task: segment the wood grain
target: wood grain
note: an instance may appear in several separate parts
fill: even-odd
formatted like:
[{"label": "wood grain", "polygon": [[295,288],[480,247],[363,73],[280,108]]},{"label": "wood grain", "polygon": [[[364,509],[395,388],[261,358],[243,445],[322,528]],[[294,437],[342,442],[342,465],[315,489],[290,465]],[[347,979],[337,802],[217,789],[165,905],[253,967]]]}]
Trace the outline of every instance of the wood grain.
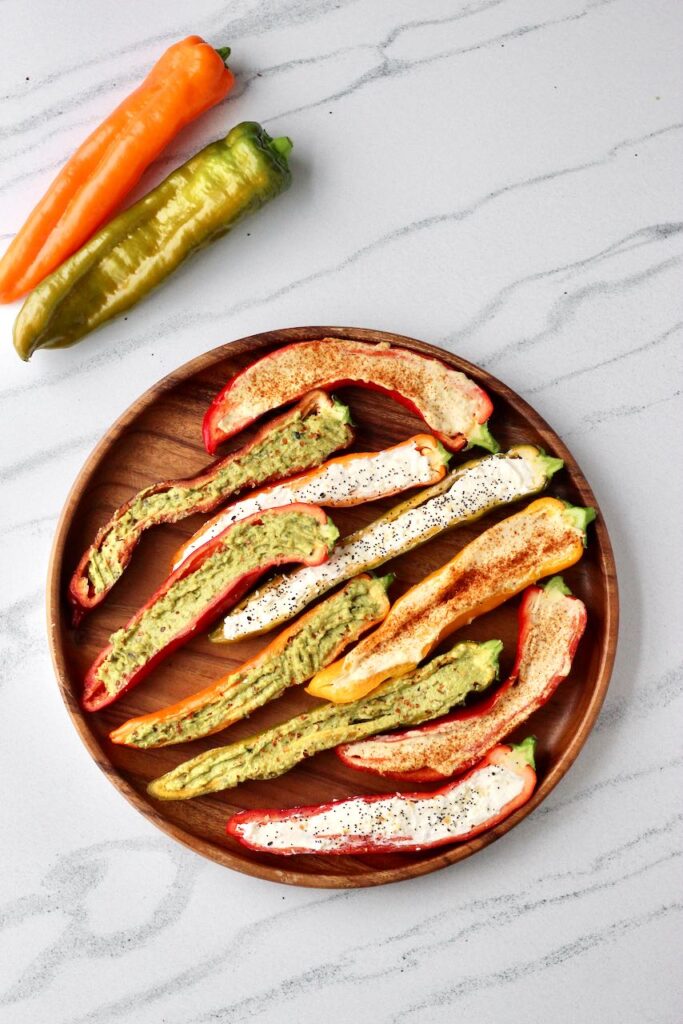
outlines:
[{"label": "wood grain", "polygon": [[[574,458],[548,424],[515,393],[487,373],[449,353],[411,338],[355,328],[307,327],[268,332],[229,343],[186,364],[151,388],[115,423],[88,458],[69,495],[59,521],[49,564],[47,603],[49,641],[58,684],[73,723],[94,760],[129,801],[164,831],[199,853],[236,870],[282,883],[320,887],[355,887],[381,884],[431,872],[473,854],[508,831],[543,801],[576,759],[602,705],[614,661],[618,623],[618,595],[614,562],[607,530],[599,514],[583,560],[564,574],[570,587],[588,605],[588,628],[577,653],[572,674],[545,707],[536,712],[515,738],[531,732],[537,734],[539,785],[531,801],[502,824],[468,843],[421,853],[357,857],[276,856],[250,852],[225,835],[225,821],[236,809],[316,803],[359,793],[396,791],[396,783],[349,770],[331,751],[315,757],[279,779],[242,785],[234,790],[185,802],[159,803],[146,796],[148,781],[207,748],[237,739],[288,718],[312,704],[303,690],[294,690],[218,736],[153,751],[136,751],[110,744],[107,733],[130,716],[146,713],[204,687],[261,649],[271,636],[219,647],[200,636],[159,666],[143,684],[104,712],[88,716],[79,706],[83,675],[111,632],[122,625],[166,577],[172,552],[202,523],[198,516],[150,530],[142,539],[127,571],[102,606],[89,615],[77,630],[71,628],[65,597],[69,576],[99,527],[134,491],[157,480],[194,475],[208,463],[201,441],[201,420],[206,407],[228,378],[258,356],[279,345],[327,336],[396,344],[440,358],[471,376],[491,394],[495,409],[490,425],[503,447],[526,440],[566,460],[549,492],[578,504],[597,505],[593,494]],[[350,406],[359,431],[353,450],[380,450],[426,428],[402,406],[375,393],[351,387],[339,393]],[[392,599],[451,557],[483,528],[506,514],[504,509],[471,526],[451,532],[387,565],[397,576]],[[501,638],[506,646],[501,664],[503,673],[511,666],[515,650],[517,601],[512,601],[458,632],[458,639]],[[403,499],[399,497],[354,508],[332,510],[332,517],[345,535]],[[243,433],[232,447],[245,442]]]}]

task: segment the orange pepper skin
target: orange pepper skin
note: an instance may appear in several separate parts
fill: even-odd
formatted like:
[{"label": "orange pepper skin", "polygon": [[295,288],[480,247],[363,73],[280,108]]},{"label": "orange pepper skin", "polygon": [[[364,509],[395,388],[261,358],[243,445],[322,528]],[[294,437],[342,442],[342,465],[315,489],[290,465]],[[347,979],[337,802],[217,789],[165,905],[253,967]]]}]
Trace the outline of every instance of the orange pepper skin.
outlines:
[{"label": "orange pepper skin", "polygon": [[224,98],[234,84],[234,76],[218,51],[197,36],[190,36],[166,50],[145,79],[89,136],[66,163],[16,235],[0,262],[0,303],[12,302],[32,289],[86,242],[120,205],[148,167],[183,127]]}]

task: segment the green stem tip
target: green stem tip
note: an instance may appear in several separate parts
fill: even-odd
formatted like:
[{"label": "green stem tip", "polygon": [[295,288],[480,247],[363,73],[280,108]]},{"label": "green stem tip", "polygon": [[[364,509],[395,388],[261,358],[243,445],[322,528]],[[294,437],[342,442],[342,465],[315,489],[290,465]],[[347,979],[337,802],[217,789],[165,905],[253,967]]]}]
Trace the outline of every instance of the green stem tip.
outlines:
[{"label": "green stem tip", "polygon": [[277,137],[271,141],[271,146],[274,151],[285,160],[288,158],[293,148],[293,141],[288,137],[285,136],[281,137]]},{"label": "green stem tip", "polygon": [[493,436],[490,431],[487,423],[478,424],[469,435],[468,439],[467,450],[475,446],[481,447],[494,454],[500,452],[500,445]]},{"label": "green stem tip", "polygon": [[537,459],[541,464],[547,480],[551,479],[553,475],[564,467],[564,460],[547,455],[542,449],[539,449],[539,453]]},{"label": "green stem tip", "polygon": [[219,47],[215,49],[217,53],[224,63],[226,63],[231,53],[231,48],[228,46],[224,47]]},{"label": "green stem tip", "polygon": [[588,507],[573,506],[567,502],[564,510],[564,514],[577,529],[582,532],[584,547],[586,544],[586,530],[588,525],[596,519],[596,512],[594,508]]},{"label": "green stem tip", "polygon": [[529,736],[519,744],[511,744],[511,749],[514,755],[523,763],[528,764],[531,768],[535,770],[535,755],[536,737]]},{"label": "green stem tip", "polygon": [[558,575],[553,577],[544,584],[542,585],[542,589],[547,592],[553,593],[556,592],[566,596],[571,596],[571,591],[564,581],[562,577]]}]

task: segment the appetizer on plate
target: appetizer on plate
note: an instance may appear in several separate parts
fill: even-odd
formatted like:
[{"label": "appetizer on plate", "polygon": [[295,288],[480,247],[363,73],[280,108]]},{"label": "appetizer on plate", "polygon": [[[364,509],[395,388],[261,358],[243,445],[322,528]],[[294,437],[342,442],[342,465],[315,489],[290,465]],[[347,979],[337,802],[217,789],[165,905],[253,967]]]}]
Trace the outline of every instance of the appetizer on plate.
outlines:
[{"label": "appetizer on plate", "polygon": [[593,510],[569,506],[555,498],[544,497],[484,531],[447,563],[410,589],[395,603],[385,621],[341,660],[320,671],[306,690],[313,695],[338,702],[354,701],[368,693],[384,681],[412,670],[443,639],[478,616],[498,606],[538,579],[569,567],[581,558],[586,540],[586,528],[595,515]]},{"label": "appetizer on plate", "polygon": [[470,708],[461,710],[441,720],[416,729],[375,736],[371,739],[340,746],[337,752],[342,761],[351,767],[404,781],[437,781],[465,771],[497,743],[526,721],[533,712],[549,700],[559,685],[569,674],[576,649],[585,628],[587,618],[585,604],[570,594],[561,577],[554,577],[542,587],[532,586],[525,591],[519,609],[519,624],[516,660],[509,677],[490,697]]},{"label": "appetizer on plate", "polygon": [[244,490],[318,465],[330,454],[349,445],[354,438],[347,407],[331,399],[322,390],[306,395],[295,407],[263,426],[252,440],[193,478],[160,482],[146,487],[113,513],[82,557],[71,579],[69,593],[76,623],[84,613],[101,603],[125,570],[144,531],[161,523],[173,523],[199,512],[211,512],[230,497]]},{"label": "appetizer on plate", "polygon": [[157,663],[204,628],[241,595],[250,584],[270,567],[289,562],[316,564],[327,558],[338,532],[323,510],[311,505],[298,504],[258,513],[231,526],[169,576],[157,591],[124,627],[115,632],[86,675],[83,702],[85,710],[94,711],[108,705],[142,680]]},{"label": "appetizer on plate", "polygon": [[226,831],[252,850],[285,855],[313,853],[355,855],[415,851],[468,840],[495,826],[528,801],[535,788],[534,738],[528,737],[522,744],[498,745],[466,776],[435,791],[352,797],[326,804],[285,809],[243,811],[231,816]]},{"label": "appetizer on plate", "polygon": [[346,507],[388,497],[413,487],[434,484],[444,477],[450,455],[435,438],[425,434],[420,434],[389,448],[376,452],[354,453],[330,460],[316,469],[255,492],[223,510],[202,526],[173,556],[174,569],[196,549],[208,542],[228,525],[257,511],[294,502],[307,502],[326,507]]},{"label": "appetizer on plate", "polygon": [[155,747],[192,740],[215,733],[246,717],[266,703],[278,697],[289,687],[303,684],[320,669],[334,660],[350,644],[385,617],[389,610],[387,593],[392,577],[374,578],[369,575],[361,575],[348,582],[342,589],[324,600],[293,623],[255,657],[209,686],[173,705],[125,722],[110,734],[112,742],[143,748]]},{"label": "appetizer on plate", "polygon": [[457,451],[468,445],[479,445],[495,452],[498,448],[486,425],[493,409],[491,401],[484,391],[463,373],[434,358],[406,349],[331,338],[282,346],[256,361],[232,378],[214,400],[204,417],[203,434],[207,452],[214,453],[219,445],[268,412],[296,399],[313,388],[331,389],[349,384],[384,392],[419,415],[448,449]]},{"label": "appetizer on plate", "polygon": [[209,750],[184,763],[149,784],[148,791],[151,796],[163,800],[186,799],[234,787],[248,780],[273,778],[283,774],[307,757],[346,742],[402,725],[415,724],[440,716],[471,694],[487,688],[497,676],[501,641],[491,640],[484,643],[463,642],[416,671],[393,680],[372,695],[346,705],[325,704],[255,735],[226,746]]},{"label": "appetizer on plate", "polygon": [[522,445],[511,448],[507,453],[491,455],[456,468],[438,484],[421,492],[389,511],[367,526],[340,540],[326,564],[274,579],[248,597],[226,617],[222,625],[211,635],[215,642],[229,642],[262,633],[288,620],[329,589],[358,573],[376,568],[392,558],[411,550],[442,532],[473,521],[493,509],[542,491],[562,464],[561,460],[547,456],[534,446]]}]

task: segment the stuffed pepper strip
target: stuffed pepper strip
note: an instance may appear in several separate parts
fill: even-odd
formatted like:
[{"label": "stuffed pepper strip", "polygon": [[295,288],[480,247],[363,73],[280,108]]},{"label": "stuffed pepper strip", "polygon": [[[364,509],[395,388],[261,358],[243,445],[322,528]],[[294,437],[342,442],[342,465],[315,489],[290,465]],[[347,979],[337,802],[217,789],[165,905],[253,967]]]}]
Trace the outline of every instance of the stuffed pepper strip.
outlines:
[{"label": "stuffed pepper strip", "polygon": [[235,608],[211,637],[215,642],[230,642],[264,632],[288,620],[329,589],[360,572],[367,571],[413,549],[444,531],[473,521],[495,508],[534,494],[544,489],[554,473],[562,466],[562,461],[545,455],[532,445],[521,445],[501,454],[493,455],[462,465],[446,476],[440,483],[417,494],[358,531],[342,539],[325,565],[274,578]]},{"label": "stuffed pepper strip", "polygon": [[147,793],[160,800],[186,799],[231,788],[249,780],[269,779],[282,775],[310,755],[335,747],[342,742],[358,739],[404,724],[415,724],[437,717],[465,700],[468,694],[485,689],[497,678],[498,658],[503,645],[497,639],[482,643],[460,643],[419,670],[392,681],[371,696],[347,705],[324,704],[260,733],[226,746],[209,750],[186,762],[150,783]]},{"label": "stuffed pepper strip", "polygon": [[516,660],[509,678],[491,697],[476,705],[418,729],[376,736],[371,739],[341,746],[337,750],[338,756],[350,767],[405,781],[438,781],[463,772],[476,762],[493,746],[528,719],[535,710],[545,704],[569,673],[577,646],[584,631],[587,617],[584,603],[572,596],[560,577],[554,577],[542,587],[532,586],[525,591],[519,609],[519,627]]},{"label": "stuffed pepper strip", "polygon": [[69,585],[69,594],[76,621],[102,601],[123,573],[143,532],[153,526],[176,522],[195,513],[212,511],[229,497],[247,488],[318,465],[331,453],[347,446],[353,438],[347,407],[330,399],[324,392],[318,391],[308,395],[295,407],[264,426],[251,441],[194,478],[156,483],[142,490],[113,513],[82,557]]},{"label": "stuffed pepper strip", "polygon": [[345,587],[316,606],[284,631],[258,655],[209,686],[171,706],[125,722],[109,735],[114,743],[141,748],[157,747],[192,740],[215,733],[244,718],[266,703],[278,697],[289,687],[303,684],[320,668],[331,662],[362,634],[385,617],[389,609],[387,589],[393,577],[387,576],[380,579],[364,574],[350,581]]},{"label": "stuffed pepper strip", "polygon": [[393,606],[385,621],[341,660],[320,671],[306,689],[313,695],[338,702],[354,701],[368,693],[385,680],[412,670],[445,637],[482,614],[498,606],[540,578],[561,571],[581,559],[586,539],[586,526],[595,516],[594,510],[569,506],[557,499],[546,497],[537,500],[521,511],[490,527],[467,545],[451,560],[406,592]]},{"label": "stuffed pepper strip", "polygon": [[264,414],[298,398],[312,388],[330,389],[351,384],[386,393],[418,415],[450,450],[457,451],[468,445],[479,445],[493,451],[499,450],[486,425],[493,408],[488,395],[466,375],[437,359],[404,348],[329,338],[284,346],[259,359],[232,378],[214,400],[204,417],[203,434],[207,452],[214,453],[219,445]]},{"label": "stuffed pepper strip", "polygon": [[254,512],[295,502],[308,502],[325,507],[347,507],[390,496],[413,487],[437,483],[444,477],[450,455],[436,439],[426,434],[420,434],[390,448],[377,452],[355,453],[330,460],[318,468],[256,492],[226,508],[202,526],[175,554],[173,560],[174,567],[232,523]]},{"label": "stuffed pepper strip", "polygon": [[259,513],[232,526],[170,576],[128,623],[112,635],[108,644],[89,669],[85,681],[83,707],[91,712],[108,705],[142,680],[156,664],[203,629],[243,593],[268,568],[288,562],[315,564],[326,559],[338,532],[322,510],[312,505],[299,504]]},{"label": "stuffed pepper strip", "polygon": [[326,804],[282,809],[241,811],[227,822],[227,832],[252,850],[285,855],[316,853],[358,855],[378,853],[413,852],[470,839],[495,826],[528,801],[535,789],[534,740],[528,737],[521,745],[498,745],[466,776],[436,791],[357,796]]}]

